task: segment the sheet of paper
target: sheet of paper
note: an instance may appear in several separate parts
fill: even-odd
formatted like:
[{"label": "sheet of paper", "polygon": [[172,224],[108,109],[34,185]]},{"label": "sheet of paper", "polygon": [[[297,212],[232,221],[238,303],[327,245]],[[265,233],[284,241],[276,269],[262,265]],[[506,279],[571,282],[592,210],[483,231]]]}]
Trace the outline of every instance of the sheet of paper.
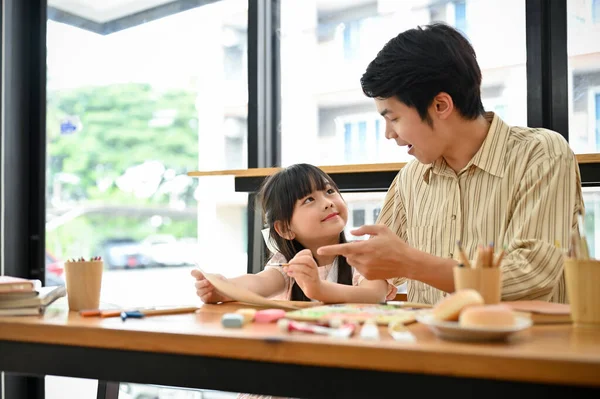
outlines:
[{"label": "sheet of paper", "polygon": [[272,300],[261,296],[242,287],[236,285],[230,281],[221,279],[218,275],[206,272],[199,267],[195,266],[201,271],[205,277],[219,292],[235,301],[257,306],[294,310],[301,308],[283,301]]}]

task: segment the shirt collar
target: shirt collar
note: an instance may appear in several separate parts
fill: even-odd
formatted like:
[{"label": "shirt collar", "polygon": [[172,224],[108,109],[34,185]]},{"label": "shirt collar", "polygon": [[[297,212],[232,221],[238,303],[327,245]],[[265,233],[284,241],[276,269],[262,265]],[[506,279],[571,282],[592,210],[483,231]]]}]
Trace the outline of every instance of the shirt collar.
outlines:
[{"label": "shirt collar", "polygon": [[[510,128],[499,116],[492,112],[487,112],[483,115],[490,124],[489,130],[481,146],[469,163],[465,166],[464,171],[473,165],[497,177],[503,177],[504,173],[504,160],[507,148],[506,144],[510,133]],[[449,167],[443,158],[439,158],[427,167],[423,176],[424,181],[429,184],[431,173],[442,175],[451,175],[454,173]]]}]

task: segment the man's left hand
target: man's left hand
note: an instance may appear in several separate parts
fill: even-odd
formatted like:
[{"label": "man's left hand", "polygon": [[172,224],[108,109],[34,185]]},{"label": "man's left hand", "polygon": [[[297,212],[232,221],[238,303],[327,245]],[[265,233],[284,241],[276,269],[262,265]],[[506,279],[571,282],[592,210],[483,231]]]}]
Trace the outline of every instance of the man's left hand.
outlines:
[{"label": "man's left hand", "polygon": [[348,243],[325,246],[318,249],[317,253],[321,255],[340,255],[345,256],[349,264],[356,268],[364,277],[370,280],[387,279],[401,277],[408,277],[407,252],[413,249],[395,234],[386,225],[366,225],[350,232],[355,236],[370,235],[370,239],[362,241],[356,241]]}]

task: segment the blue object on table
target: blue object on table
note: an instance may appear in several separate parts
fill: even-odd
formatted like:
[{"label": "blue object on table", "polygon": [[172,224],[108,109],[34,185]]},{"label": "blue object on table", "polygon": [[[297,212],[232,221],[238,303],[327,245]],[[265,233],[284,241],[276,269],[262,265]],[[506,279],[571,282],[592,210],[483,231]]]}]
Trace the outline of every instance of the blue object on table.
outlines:
[{"label": "blue object on table", "polygon": [[243,315],[235,313],[227,313],[223,315],[221,320],[223,327],[230,328],[240,328],[242,327],[244,323],[244,319]]},{"label": "blue object on table", "polygon": [[127,318],[143,318],[144,316],[145,315],[141,312],[136,310],[137,311],[125,311],[121,313],[121,318],[124,322]]}]

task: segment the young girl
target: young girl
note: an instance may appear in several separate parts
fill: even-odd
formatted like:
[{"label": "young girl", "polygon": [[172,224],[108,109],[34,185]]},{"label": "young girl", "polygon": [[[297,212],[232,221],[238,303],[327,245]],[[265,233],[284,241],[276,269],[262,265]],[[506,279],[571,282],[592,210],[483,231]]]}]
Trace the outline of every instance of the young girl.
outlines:
[{"label": "young girl", "polygon": [[[289,300],[304,301],[314,300],[326,303],[378,303],[395,297],[396,288],[384,280],[371,281],[365,279],[351,267],[343,256],[317,256],[317,249],[321,246],[346,242],[344,231],[348,216],[347,206],[332,178],[315,166],[304,164],[296,164],[280,171],[267,179],[260,190],[259,197],[268,227],[271,241],[278,250],[271,258],[262,272],[255,274],[246,274],[230,280],[236,284],[265,297]],[[193,270],[192,275],[196,280],[195,285],[197,293],[204,303],[226,302],[232,300],[217,292],[199,270]]]}]

